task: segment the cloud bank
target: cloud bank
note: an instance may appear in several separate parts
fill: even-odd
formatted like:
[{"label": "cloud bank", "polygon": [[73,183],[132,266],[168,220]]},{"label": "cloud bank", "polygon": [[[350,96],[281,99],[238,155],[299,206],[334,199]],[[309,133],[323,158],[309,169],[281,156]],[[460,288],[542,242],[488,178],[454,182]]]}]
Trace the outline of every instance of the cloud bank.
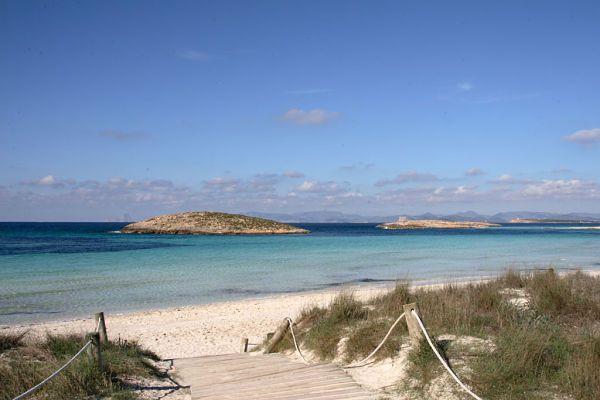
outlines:
[{"label": "cloud bank", "polygon": [[117,219],[126,212],[136,218],[145,218],[153,215],[178,211],[207,209],[234,212],[260,211],[265,212],[294,212],[326,209],[367,214],[383,213],[400,214],[413,210],[421,212],[447,210],[453,208],[480,210],[484,207],[494,207],[493,211],[520,208],[522,204],[530,204],[540,212],[545,205],[565,206],[570,204],[578,207],[583,204],[596,205],[596,209],[582,208],[578,211],[599,212],[600,188],[598,182],[584,179],[544,179],[516,178],[508,174],[478,185],[469,184],[469,178],[464,178],[465,182],[416,171],[405,172],[392,179],[376,181],[370,184],[358,184],[343,180],[316,180],[298,171],[286,171],[279,173],[261,173],[243,177],[227,175],[206,179],[195,185],[182,184],[166,179],[153,179],[139,180],[116,177],[105,180],[80,180],[59,177],[50,174],[9,186],[0,186],[0,220],[66,220],[70,219],[89,220]]}]

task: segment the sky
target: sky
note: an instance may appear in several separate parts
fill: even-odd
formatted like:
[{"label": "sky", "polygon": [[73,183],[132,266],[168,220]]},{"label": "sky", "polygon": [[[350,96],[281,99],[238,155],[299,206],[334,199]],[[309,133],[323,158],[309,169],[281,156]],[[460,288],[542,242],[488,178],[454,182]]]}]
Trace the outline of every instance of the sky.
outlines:
[{"label": "sky", "polygon": [[286,213],[315,210],[327,210],[368,215],[409,214],[424,212],[449,213],[466,210],[487,213],[505,211],[600,212],[600,3],[596,1],[463,2],[335,1],[5,1],[0,7],[0,221],[103,221],[144,218],[157,214],[192,210],[249,211]]}]

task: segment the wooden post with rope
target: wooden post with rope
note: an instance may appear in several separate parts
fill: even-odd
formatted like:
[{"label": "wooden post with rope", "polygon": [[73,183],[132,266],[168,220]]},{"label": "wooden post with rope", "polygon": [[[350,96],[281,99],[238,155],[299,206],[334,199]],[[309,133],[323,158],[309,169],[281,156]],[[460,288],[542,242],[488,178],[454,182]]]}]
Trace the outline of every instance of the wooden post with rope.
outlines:
[{"label": "wooden post with rope", "polygon": [[100,341],[100,336],[99,332],[93,332],[87,335],[87,339],[91,339],[92,343],[88,348],[88,355],[91,361],[97,364],[98,368],[102,371],[104,371],[104,362],[102,354],[102,344]]},{"label": "wooden post with rope", "polygon": [[95,314],[94,318],[97,328],[98,326],[99,339],[99,343],[104,344],[108,342],[107,332],[106,327],[104,313],[100,312]]},{"label": "wooden post with rope", "polygon": [[283,338],[287,332],[289,328],[290,321],[286,318],[279,326],[277,330],[273,336],[268,343],[264,351],[266,354],[271,352],[275,347]]},{"label": "wooden post with rope", "polygon": [[418,315],[419,313],[418,307],[416,303],[412,303],[403,305],[404,312],[410,339],[414,350],[419,349],[422,338],[422,334],[419,325],[417,321],[412,313],[414,310]]}]

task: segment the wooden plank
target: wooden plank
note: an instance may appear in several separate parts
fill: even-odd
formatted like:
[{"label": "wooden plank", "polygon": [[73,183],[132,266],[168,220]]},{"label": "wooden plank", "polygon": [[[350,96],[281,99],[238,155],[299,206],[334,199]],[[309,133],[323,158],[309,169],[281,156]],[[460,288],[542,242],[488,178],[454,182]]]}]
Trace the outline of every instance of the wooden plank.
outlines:
[{"label": "wooden plank", "polygon": [[324,386],[313,386],[309,392],[308,387],[301,387],[291,388],[288,390],[283,389],[272,393],[267,390],[244,390],[241,388],[234,390],[216,390],[209,392],[193,392],[194,396],[198,396],[200,398],[211,398],[224,395],[228,395],[232,393],[236,394],[241,398],[249,399],[254,397],[263,398],[275,398],[298,394],[303,394],[330,393],[334,391],[351,390],[358,392],[361,390],[355,384],[341,383],[331,384],[326,387]]},{"label": "wooden plank", "polygon": [[[254,361],[242,363],[234,363],[224,364],[216,366],[212,365],[205,366],[201,365],[182,368],[182,369],[196,373],[201,372],[206,375],[211,374],[222,374],[235,373],[240,371],[247,372],[252,369],[268,368],[291,367],[308,367],[304,364],[300,363],[291,363],[284,360],[273,360],[273,361],[266,363],[258,361]],[[176,366],[175,368],[180,368]]]},{"label": "wooden plank", "polygon": [[208,399],[221,400],[239,399],[258,400],[340,400],[344,399],[353,400],[375,399],[376,397],[358,385],[346,372],[331,364],[318,364],[308,365],[290,359],[280,354],[254,355],[247,353],[181,359],[174,360],[175,373],[183,378],[183,382],[191,386],[192,400]]},{"label": "wooden plank", "polygon": [[258,399],[277,400],[281,399],[292,400],[327,400],[350,399],[376,399],[373,396],[369,397],[369,395],[359,389],[354,388],[352,389],[340,390],[335,392],[321,393],[315,393],[283,394],[279,396],[267,398],[263,396],[256,396],[252,398],[241,396],[237,393],[233,392],[231,393],[213,396],[213,395],[206,397],[196,397],[192,394],[192,400],[204,400],[208,399],[221,400],[226,400],[249,399],[253,400]]},{"label": "wooden plank", "polygon": [[202,376],[209,377],[214,377],[223,381],[233,381],[241,379],[255,379],[259,377],[271,375],[279,373],[284,373],[288,371],[295,371],[309,368],[305,365],[301,364],[286,364],[260,365],[252,364],[247,366],[247,368],[239,369],[234,366],[231,366],[232,369],[226,369],[218,371],[215,373],[208,372],[204,373],[201,368],[196,368],[184,374],[197,376],[202,380]]},{"label": "wooden plank", "polygon": [[322,376],[314,376],[309,379],[304,379],[297,381],[290,379],[270,383],[267,385],[251,381],[241,382],[234,385],[219,385],[202,390],[203,395],[205,393],[237,389],[239,393],[247,392],[251,391],[255,393],[264,393],[273,394],[280,391],[293,390],[300,388],[306,389],[308,387],[313,388],[324,388],[333,385],[349,385],[355,387],[358,385],[349,377],[336,377],[332,378],[326,377]]}]

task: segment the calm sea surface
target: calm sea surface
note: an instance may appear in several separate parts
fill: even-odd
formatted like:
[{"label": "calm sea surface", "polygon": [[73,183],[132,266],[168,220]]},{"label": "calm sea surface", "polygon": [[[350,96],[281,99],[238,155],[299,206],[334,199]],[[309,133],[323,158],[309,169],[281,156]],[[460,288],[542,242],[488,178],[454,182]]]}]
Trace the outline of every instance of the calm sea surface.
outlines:
[{"label": "calm sea surface", "polygon": [[445,281],[458,278],[493,275],[509,267],[524,268],[546,267],[600,269],[600,231],[584,225],[549,224],[543,225],[514,225],[482,230],[440,230],[394,231],[377,229],[374,224],[297,224],[310,230],[312,234],[293,236],[204,236],[130,235],[115,233],[125,224],[111,223],[0,223],[0,325],[87,316],[96,311],[115,312],[194,304],[329,287],[347,283],[376,282],[408,278],[417,281]]}]

